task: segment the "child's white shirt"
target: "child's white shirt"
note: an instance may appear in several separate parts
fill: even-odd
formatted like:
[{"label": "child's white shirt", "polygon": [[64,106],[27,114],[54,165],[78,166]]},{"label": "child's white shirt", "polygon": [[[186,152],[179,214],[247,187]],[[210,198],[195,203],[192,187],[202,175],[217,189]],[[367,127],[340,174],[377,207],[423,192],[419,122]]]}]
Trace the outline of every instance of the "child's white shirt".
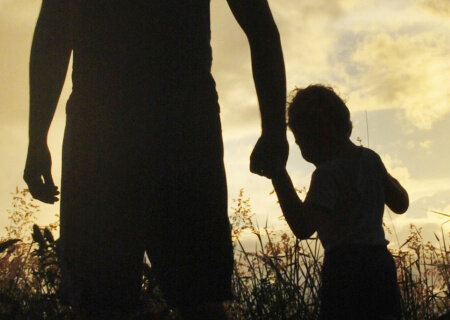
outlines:
[{"label": "child's white shirt", "polygon": [[352,245],[385,245],[389,242],[385,238],[382,222],[384,210],[384,183],[387,172],[378,154],[369,149],[360,147],[360,156],[353,159],[340,158],[328,161],[317,167],[312,176],[311,183],[305,202],[325,208],[327,214],[320,222],[318,228],[318,235],[327,253],[337,247]]}]

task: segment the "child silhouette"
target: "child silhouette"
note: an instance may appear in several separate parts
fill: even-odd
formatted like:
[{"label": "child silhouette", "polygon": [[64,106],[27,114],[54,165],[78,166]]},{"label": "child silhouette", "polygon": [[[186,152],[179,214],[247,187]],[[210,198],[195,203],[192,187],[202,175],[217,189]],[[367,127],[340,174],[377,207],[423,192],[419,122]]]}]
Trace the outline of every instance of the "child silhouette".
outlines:
[{"label": "child silhouette", "polygon": [[272,172],[268,175],[271,179],[287,222],[298,238],[305,239],[317,231],[325,250],[325,255],[322,276],[321,303],[321,319],[400,319],[400,298],[394,261],[389,251],[382,226],[384,203],[394,212],[400,214],[407,210],[409,203],[407,191],[386,170],[378,154],[367,148],[353,144],[349,139],[352,128],[349,111],[342,99],[331,88],[320,85],[311,85],[304,89],[298,89],[288,109],[289,125],[305,160],[314,164],[316,168],[312,176],[310,188],[303,203],[298,197],[288,174],[285,169]]}]

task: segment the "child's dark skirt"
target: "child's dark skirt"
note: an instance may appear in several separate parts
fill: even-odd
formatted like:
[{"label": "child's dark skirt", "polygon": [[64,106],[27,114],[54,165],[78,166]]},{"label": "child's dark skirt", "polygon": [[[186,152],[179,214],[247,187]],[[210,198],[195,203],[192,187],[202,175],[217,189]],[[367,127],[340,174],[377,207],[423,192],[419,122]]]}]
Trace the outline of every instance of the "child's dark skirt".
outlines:
[{"label": "child's dark skirt", "polygon": [[368,319],[400,319],[401,312],[400,297],[395,264],[392,256],[385,246],[361,246],[347,246],[333,250],[325,255],[322,277],[321,302],[321,320],[338,319],[344,319],[348,320],[355,319],[363,320]]}]

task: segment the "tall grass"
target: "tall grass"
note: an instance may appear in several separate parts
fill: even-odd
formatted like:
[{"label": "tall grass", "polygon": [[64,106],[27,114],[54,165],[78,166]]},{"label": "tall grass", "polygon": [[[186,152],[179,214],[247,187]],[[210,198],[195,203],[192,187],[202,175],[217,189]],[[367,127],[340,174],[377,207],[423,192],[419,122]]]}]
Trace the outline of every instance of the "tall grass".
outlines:
[{"label": "tall grass", "polygon": [[[316,237],[300,242],[286,229],[276,231],[265,223],[262,227],[258,224],[248,199],[242,190],[235,200],[230,217],[233,228],[232,236],[235,249],[235,267],[233,277],[235,300],[226,306],[231,320],[292,319],[317,319],[320,307],[319,300],[320,276],[324,251]],[[70,308],[62,306],[58,298],[59,282],[59,271],[57,261],[57,242],[51,233],[57,229],[56,224],[41,228],[36,225],[35,213],[40,209],[24,190],[16,190],[9,216],[11,223],[7,228],[7,236],[0,240],[0,319],[73,319]],[[431,320],[450,313],[449,275],[449,234],[442,229],[433,242],[423,240],[421,228],[411,225],[409,237],[397,248],[391,249],[397,265],[398,277],[402,295],[402,304],[404,319]],[[144,279],[142,289],[143,309],[126,319],[180,319],[175,311],[168,307],[164,300],[150,265],[144,263]]]},{"label": "tall grass", "polygon": [[[289,231],[274,231],[266,225],[260,229],[251,208],[249,201],[242,192],[235,201],[236,205],[230,218],[235,228],[233,232],[236,255],[234,282],[236,301],[230,307],[232,319],[317,319],[320,307],[319,300],[320,276],[323,257],[323,250],[317,237],[299,242]],[[397,248],[390,249],[396,262],[399,285],[401,290],[403,319],[414,320],[449,319],[450,315],[450,264],[450,248],[448,244],[449,235],[442,227],[439,235],[435,234],[435,242],[423,240],[421,228],[411,225],[408,238]],[[252,250],[243,246],[240,238],[244,233],[252,235],[257,244],[256,248]]]},{"label": "tall grass", "polygon": [[[289,232],[276,232],[268,227],[267,222],[264,227],[260,228],[251,210],[249,199],[245,199],[242,189],[236,201],[236,205],[230,218],[233,226],[233,237],[235,248],[235,269],[233,279],[236,301],[230,305],[230,314],[232,319],[317,319],[318,314],[321,260],[323,251],[317,238],[313,238],[306,241],[299,241]],[[256,238],[256,246],[254,250],[246,249],[239,238],[244,232],[249,233]]]},{"label": "tall grass", "polygon": [[58,301],[59,277],[59,271],[56,251],[58,242],[54,239],[52,232],[57,229],[57,224],[52,224],[44,228],[40,228],[35,224],[36,214],[39,210],[39,206],[35,204],[26,190],[16,190],[13,196],[12,209],[8,211],[9,215],[10,225],[5,228],[8,240],[0,239],[0,319],[63,319],[68,317],[70,310],[62,306]]},{"label": "tall grass", "polygon": [[450,274],[450,252],[446,243],[446,237],[442,228],[440,237],[435,233],[436,243],[433,244],[429,241],[425,241],[422,236],[421,228],[411,225],[409,238],[397,249],[391,250],[394,256],[396,261],[398,273],[398,278],[402,294],[403,312],[405,319],[432,319],[437,315],[447,314],[450,319],[450,296],[449,292],[450,284],[449,280]]}]

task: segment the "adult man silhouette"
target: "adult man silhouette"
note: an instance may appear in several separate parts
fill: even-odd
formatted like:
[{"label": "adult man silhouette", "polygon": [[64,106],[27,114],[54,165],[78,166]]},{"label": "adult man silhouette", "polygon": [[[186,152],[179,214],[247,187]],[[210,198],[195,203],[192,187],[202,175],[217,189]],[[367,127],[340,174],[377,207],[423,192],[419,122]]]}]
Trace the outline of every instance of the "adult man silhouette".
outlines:
[{"label": "adult man silhouette", "polygon": [[[211,61],[209,0],[147,0],[121,1],[43,0],[33,39],[30,62],[30,104],[29,145],[24,177],[33,197],[47,203],[54,203],[59,193],[51,176],[51,158],[47,145],[47,135],[65,78],[70,57],[73,51],[72,92],[66,108],[67,116],[63,148],[61,203],[60,260],[62,275],[62,297],[69,304],[85,312],[84,318],[109,319],[114,312],[124,312],[137,306],[141,278],[143,252],[147,252],[165,296],[170,304],[179,308],[185,319],[225,319],[222,302],[231,298],[231,278],[233,259],[227,210],[227,201],[219,111],[214,81],[211,75]],[[248,37],[251,49],[253,72],[262,118],[262,133],[251,156],[250,171],[263,175],[277,167],[285,165],[288,151],[285,126],[285,74],[279,35],[266,0],[227,0],[232,12]]]}]

